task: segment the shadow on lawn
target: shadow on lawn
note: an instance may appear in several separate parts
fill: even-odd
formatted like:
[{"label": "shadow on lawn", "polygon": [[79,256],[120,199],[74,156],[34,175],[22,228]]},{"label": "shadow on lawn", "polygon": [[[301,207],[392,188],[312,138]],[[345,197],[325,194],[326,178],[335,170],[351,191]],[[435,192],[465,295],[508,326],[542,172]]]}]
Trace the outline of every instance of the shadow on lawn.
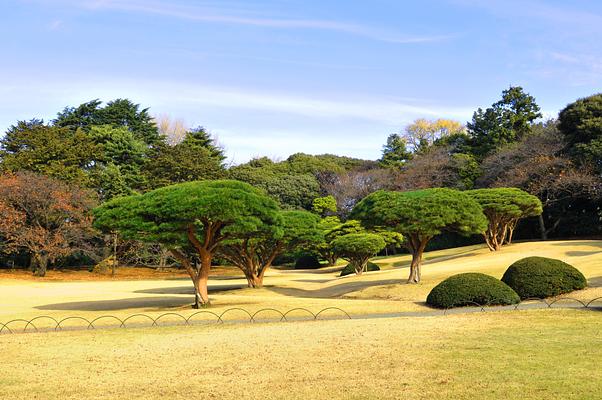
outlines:
[{"label": "shadow on lawn", "polygon": [[[191,283],[189,287],[185,286],[147,289],[134,291],[134,293],[168,295],[186,295],[186,297],[164,296],[140,297],[111,300],[82,301],[48,304],[34,307],[39,310],[72,311],[112,311],[141,308],[145,308],[161,310],[168,308],[180,307],[193,304],[194,290]],[[209,292],[214,294],[225,291],[246,288],[246,285],[209,285]]]},{"label": "shadow on lawn", "polygon": [[599,277],[593,277],[589,279],[588,280],[588,287],[593,288],[598,287],[602,287],[602,276],[597,276]]},{"label": "shadow on lawn", "polygon": [[[448,261],[456,259],[475,256],[476,254],[474,248],[465,252],[453,255],[445,256],[430,256],[426,252],[423,260],[423,265],[426,265],[430,263]],[[393,267],[400,268],[409,268],[410,264],[410,260],[403,261],[398,261],[391,264]],[[387,264],[386,259],[379,259],[374,261],[377,264]]]},{"label": "shadow on lawn", "polygon": [[578,251],[567,251],[566,255],[571,257],[588,256],[602,253],[602,241],[598,241],[590,240],[592,241],[576,240],[553,243],[551,245],[564,247],[583,246],[587,246],[592,248],[592,250]]},{"label": "shadow on lawn", "polygon": [[[164,287],[158,288],[143,289],[134,291],[134,293],[149,294],[171,294],[190,295],[194,295],[194,290],[191,282],[191,286]],[[248,286],[245,284],[232,284],[230,285],[222,284],[220,285],[209,285],[208,289],[210,293],[214,293],[226,291],[242,289]]]},{"label": "shadow on lawn", "polygon": [[403,284],[407,283],[407,279],[386,279],[388,280],[368,281],[360,281],[346,282],[325,288],[310,290],[285,287],[271,287],[267,289],[276,293],[288,296],[310,298],[336,298],[351,292],[361,290],[368,287],[375,286],[398,284]]},{"label": "shadow on lawn", "polygon": [[114,300],[90,301],[71,302],[50,304],[34,307],[39,310],[68,311],[111,311],[141,308],[154,308],[161,309],[177,307],[192,304],[193,300],[191,297],[144,297],[142,298],[130,298]]},{"label": "shadow on lawn", "polygon": [[588,256],[596,254],[600,254],[602,251],[600,250],[596,251],[567,251],[566,254],[568,256],[575,257]]},{"label": "shadow on lawn", "polygon": [[552,243],[549,243],[555,246],[562,246],[566,247],[579,246],[588,246],[600,249],[601,252],[602,250],[602,241],[600,240],[569,240],[565,241]]}]

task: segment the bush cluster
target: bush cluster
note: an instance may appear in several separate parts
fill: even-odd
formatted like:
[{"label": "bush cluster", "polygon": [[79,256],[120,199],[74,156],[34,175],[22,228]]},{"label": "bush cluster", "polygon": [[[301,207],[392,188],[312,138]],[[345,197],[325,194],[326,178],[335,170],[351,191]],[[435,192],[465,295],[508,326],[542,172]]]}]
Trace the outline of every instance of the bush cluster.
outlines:
[{"label": "bush cluster", "polygon": [[586,279],[581,272],[572,266],[560,260],[541,257],[528,257],[517,261],[510,266],[502,277],[502,281],[514,289],[521,299],[532,298],[545,298],[554,296],[585,288],[587,284]]},{"label": "bush cluster", "polygon": [[[340,277],[352,274],[355,274],[355,270],[354,266],[350,263],[349,265],[348,263],[340,273]],[[367,266],[367,271],[370,272],[374,271],[378,271],[381,269],[378,265],[368,261]]]},{"label": "bush cluster", "polygon": [[447,278],[432,289],[427,298],[427,304],[439,308],[448,308],[466,306],[477,304],[482,305],[506,305],[520,303],[520,298],[516,292],[506,284],[491,276],[479,273],[462,273]]}]

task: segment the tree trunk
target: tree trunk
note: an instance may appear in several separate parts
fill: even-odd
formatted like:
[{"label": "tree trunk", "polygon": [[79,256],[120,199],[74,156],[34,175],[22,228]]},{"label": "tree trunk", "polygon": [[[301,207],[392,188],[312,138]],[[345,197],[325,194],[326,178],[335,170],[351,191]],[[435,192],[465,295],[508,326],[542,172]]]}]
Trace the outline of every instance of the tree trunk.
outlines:
[{"label": "tree trunk", "polygon": [[201,263],[200,268],[197,273],[195,281],[195,301],[194,308],[206,307],[210,305],[208,294],[208,282],[209,274],[211,263],[212,255],[207,252],[201,255]]},{"label": "tree trunk", "polygon": [[539,225],[540,229],[541,237],[542,240],[547,240],[548,238],[547,233],[548,233],[545,226],[545,222],[543,217],[543,213],[538,216]]},{"label": "tree trunk", "polygon": [[212,254],[206,251],[199,251],[201,258],[201,263],[194,266],[186,254],[177,249],[169,249],[174,258],[181,263],[188,273],[194,285],[194,290],[195,302],[192,307],[196,309],[210,305],[208,294],[208,286],[207,288],[210,266],[211,266]]},{"label": "tree trunk", "polygon": [[36,258],[34,255],[30,255],[29,260],[29,270],[33,275],[35,272],[37,263]]},{"label": "tree trunk", "polygon": [[363,264],[362,262],[352,262],[354,265],[354,267],[356,275],[362,275],[364,271],[365,266],[368,263]]},{"label": "tree trunk", "polygon": [[338,257],[334,255],[331,255],[327,257],[328,266],[333,266],[335,265],[338,258]]},{"label": "tree trunk", "polygon": [[512,244],[513,236],[516,225],[510,225],[508,229],[508,232],[506,240],[506,244]]},{"label": "tree trunk", "polygon": [[410,274],[407,282],[410,283],[419,283],[421,278],[421,270],[420,272],[422,258],[422,254],[418,252],[416,252],[412,254],[412,260],[410,266]]},{"label": "tree trunk", "polygon": [[421,279],[421,266],[423,253],[430,238],[411,238],[412,244],[411,249],[412,258],[410,266],[410,274],[407,283],[419,283]]},{"label": "tree trunk", "polygon": [[159,264],[159,268],[162,270],[167,267],[167,262],[169,254],[167,250],[162,247],[160,247]]},{"label": "tree trunk", "polygon": [[47,269],[48,259],[48,255],[44,252],[42,252],[38,254],[35,254],[35,258],[36,264],[34,271],[34,275],[38,277],[45,277]]},{"label": "tree trunk", "polygon": [[485,241],[490,251],[497,251],[501,249],[502,245],[502,244],[499,240],[497,235],[495,234],[490,233],[487,233],[483,234]]},{"label": "tree trunk", "polygon": [[113,255],[114,257],[112,265],[112,271],[111,275],[114,276],[115,276],[116,265],[117,265],[118,261],[117,255],[118,241],[118,234],[116,233],[114,233],[113,238]]},{"label": "tree trunk", "polygon": [[198,276],[193,279],[194,291],[195,301],[193,307],[194,309],[198,309],[202,307],[203,305],[203,300],[201,292],[202,291],[201,286],[201,281],[199,276]]},{"label": "tree trunk", "polygon": [[251,273],[250,274],[246,274],[246,278],[248,283],[248,287],[251,288],[262,288],[263,286],[263,276],[259,276],[255,274]]}]

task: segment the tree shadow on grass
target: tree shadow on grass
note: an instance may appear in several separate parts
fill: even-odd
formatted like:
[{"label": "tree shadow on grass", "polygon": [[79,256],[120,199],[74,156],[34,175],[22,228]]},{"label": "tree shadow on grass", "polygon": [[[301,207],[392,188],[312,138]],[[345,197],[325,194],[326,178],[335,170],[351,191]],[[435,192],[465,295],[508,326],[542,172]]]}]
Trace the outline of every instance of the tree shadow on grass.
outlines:
[{"label": "tree shadow on grass", "polygon": [[317,279],[313,280],[309,279],[295,279],[294,282],[309,283],[326,283],[332,281],[332,279]]},{"label": "tree shadow on grass", "polygon": [[348,293],[364,289],[368,287],[396,284],[407,284],[407,279],[385,279],[387,280],[367,281],[354,281],[341,283],[333,286],[312,290],[284,287],[272,287],[267,289],[269,290],[282,295],[306,298],[336,298],[344,295]]},{"label": "tree shadow on grass", "polygon": [[[191,286],[163,287],[157,288],[143,289],[134,291],[134,293],[149,294],[171,294],[190,295],[194,295],[194,289],[191,283]],[[245,284],[221,284],[219,285],[209,285],[208,290],[211,293],[217,293],[227,291],[242,289],[248,286]]]},{"label": "tree shadow on grass", "polygon": [[[602,250],[602,241],[600,240],[569,240],[560,242],[549,243],[555,246],[562,246],[566,247],[577,246],[588,246],[596,248],[599,248],[601,252]],[[547,242],[542,242],[545,243]]]},{"label": "tree shadow on grass", "polygon": [[588,287],[592,288],[601,287],[602,287],[602,276],[597,276],[599,277],[593,277],[588,279]]},{"label": "tree shadow on grass", "polygon": [[83,301],[49,304],[35,307],[36,309],[41,310],[66,311],[112,311],[142,308],[151,308],[162,309],[178,307],[194,303],[192,297],[169,297],[163,296],[161,297],[153,297],[131,298],[111,300],[91,301]]},{"label": "tree shadow on grass", "polygon": [[[448,261],[462,258],[471,257],[476,255],[474,249],[472,249],[465,252],[453,255],[445,256],[429,256],[427,252],[423,259],[423,265],[427,265],[431,263]],[[394,268],[409,268],[410,264],[410,259],[405,261],[398,261],[391,264]],[[378,263],[382,260],[381,264],[386,264],[386,258],[381,260],[376,260],[376,264],[380,264]]]},{"label": "tree shadow on grass", "polygon": [[[48,304],[34,307],[39,310],[70,311],[112,311],[143,308],[157,310],[157,311],[191,305],[194,301],[194,289],[192,285],[184,286],[146,289],[134,291],[134,293],[170,295],[187,295],[185,296],[155,296],[130,298],[110,300],[102,300],[80,301]],[[239,289],[248,287],[245,285],[209,285],[209,292],[215,294],[226,291]]]},{"label": "tree shadow on grass", "polygon": [[602,253],[602,250],[597,250],[599,251],[567,251],[566,254],[568,256],[575,257],[588,256]]}]

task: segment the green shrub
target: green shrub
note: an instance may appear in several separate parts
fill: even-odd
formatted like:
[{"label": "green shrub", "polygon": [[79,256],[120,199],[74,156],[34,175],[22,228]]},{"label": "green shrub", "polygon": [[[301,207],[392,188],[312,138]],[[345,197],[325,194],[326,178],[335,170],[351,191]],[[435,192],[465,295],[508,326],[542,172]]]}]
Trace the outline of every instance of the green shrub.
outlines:
[{"label": "green shrub", "polygon": [[[347,264],[341,272],[339,276],[344,276],[352,274],[355,274],[355,270],[354,266],[350,263],[351,264]],[[372,262],[368,262],[367,265],[367,271],[370,272],[375,271],[379,271],[380,267]]]},{"label": "green shrub", "polygon": [[306,255],[302,255],[298,258],[297,259],[295,263],[295,269],[316,269],[321,267],[322,266],[319,261],[319,260],[315,255],[311,254],[304,254]]},{"label": "green shrub", "polygon": [[482,305],[506,305],[519,303],[520,299],[516,292],[506,284],[495,278],[481,273],[463,273],[447,278],[432,289],[427,298],[427,304],[439,308],[447,308],[458,307],[477,304]]},{"label": "green shrub", "polygon": [[572,266],[560,260],[541,257],[528,257],[517,261],[510,266],[503,275],[502,280],[504,282],[514,289],[522,299],[531,298],[543,298],[555,296],[575,290],[586,288],[587,283],[586,279],[581,272]]}]

